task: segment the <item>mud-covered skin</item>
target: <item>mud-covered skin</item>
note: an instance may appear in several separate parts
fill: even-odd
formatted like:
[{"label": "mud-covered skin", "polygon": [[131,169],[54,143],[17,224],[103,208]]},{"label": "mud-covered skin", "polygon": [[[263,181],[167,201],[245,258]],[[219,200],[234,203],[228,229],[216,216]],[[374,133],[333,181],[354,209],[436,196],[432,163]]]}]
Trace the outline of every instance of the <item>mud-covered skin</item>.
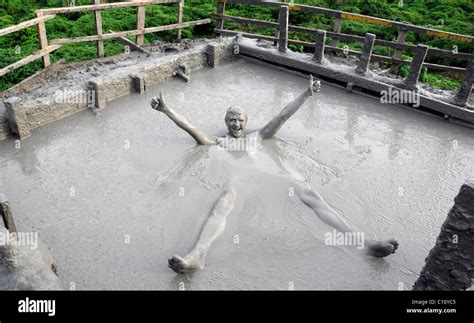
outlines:
[{"label": "mud-covered skin", "polygon": [[[297,112],[300,107],[306,102],[309,97],[320,91],[321,84],[319,80],[315,81],[310,74],[308,88],[303,92],[294,100],[287,105],[282,111],[257,132],[261,139],[268,139],[273,137],[293,114]],[[163,113],[171,119],[179,127],[185,131],[195,139],[198,144],[207,145],[214,145],[218,143],[218,137],[206,133],[194,125],[184,117],[169,107],[166,103],[161,91],[159,96],[152,98],[151,103],[152,108]],[[244,109],[238,106],[231,106],[227,111],[225,118],[225,122],[228,129],[229,135],[235,138],[240,138],[246,135],[245,129],[248,121],[248,116]]]},{"label": "mud-covered skin", "polygon": [[237,106],[231,106],[227,111],[225,118],[225,122],[228,129],[229,135],[235,138],[239,138],[245,136],[245,131],[247,126],[248,118],[248,114],[241,107]]},{"label": "mud-covered skin", "polygon": [[198,241],[193,249],[184,257],[180,257],[176,255],[172,258],[168,260],[169,266],[171,269],[178,273],[186,272],[203,268],[205,264],[205,257],[211,245],[217,237],[219,237],[225,228],[227,216],[230,214],[233,209],[237,195],[236,191],[232,186],[228,186],[222,196],[218,200],[210,214],[209,217],[202,230]]},{"label": "mud-covered skin", "polygon": [[[322,221],[331,226],[340,232],[354,232],[355,230],[339,215],[337,211],[333,208],[323,199],[321,195],[307,186],[301,186],[297,188],[297,193],[302,202],[311,208]],[[398,241],[395,239],[391,239],[384,241],[380,241],[369,239],[364,239],[364,248],[363,252],[367,255],[379,258],[385,257],[396,252],[399,245]]]},{"label": "mud-covered skin", "polygon": [[[204,268],[205,257],[211,245],[224,229],[227,215],[231,212],[236,193],[234,186],[230,186],[217,202],[208,220],[204,226],[199,239],[193,250],[183,257],[176,255],[168,261],[168,265],[174,272],[181,273]],[[302,202],[309,206],[322,221],[341,232],[352,232],[353,230],[341,216],[316,192],[297,183],[298,189],[298,195]],[[274,137],[287,120],[303,105],[310,96],[320,91],[320,81],[314,81],[310,74],[308,88],[289,104],[276,116],[262,128],[256,132],[257,136],[257,142]],[[207,134],[193,125],[185,118],[167,106],[162,92],[159,97],[155,97],[151,101],[152,108],[165,114],[181,128],[190,134],[199,144],[210,145],[218,144],[225,148],[226,140]],[[238,106],[232,106],[226,111],[225,120],[229,137],[239,139],[246,136],[246,128],[248,120],[248,116],[244,109]],[[389,241],[368,241],[364,251],[369,255],[375,257],[385,257],[395,252],[398,247],[398,243],[394,238]]]},{"label": "mud-covered skin", "polygon": [[204,268],[204,264],[201,260],[197,259],[190,258],[186,259],[182,257],[175,255],[170,259],[168,261],[168,267],[170,268],[174,271],[178,273],[182,273],[191,271]]},{"label": "mud-covered skin", "polygon": [[[225,228],[228,215],[232,212],[237,197],[236,188],[236,182],[234,181],[228,185],[223,195],[219,198],[202,230],[199,238],[193,249],[183,257],[175,255],[170,259],[168,259],[168,267],[178,273],[184,273],[204,268],[205,264],[205,258],[213,242],[221,235]],[[306,184],[290,179],[289,183],[294,185],[297,198],[312,210],[317,217],[326,224],[334,228],[340,232],[356,232],[337,211],[326,202],[320,194],[312,189]],[[379,241],[371,239],[365,239],[363,253],[372,257],[381,258],[394,254],[399,245],[397,240],[391,239],[383,241]],[[238,187],[245,186],[248,184],[240,182]]]},{"label": "mud-covered skin", "polygon": [[399,244],[397,240],[391,239],[384,241],[379,241],[368,239],[366,239],[364,243],[365,246],[364,251],[367,255],[374,257],[382,258],[394,253],[398,248]]}]

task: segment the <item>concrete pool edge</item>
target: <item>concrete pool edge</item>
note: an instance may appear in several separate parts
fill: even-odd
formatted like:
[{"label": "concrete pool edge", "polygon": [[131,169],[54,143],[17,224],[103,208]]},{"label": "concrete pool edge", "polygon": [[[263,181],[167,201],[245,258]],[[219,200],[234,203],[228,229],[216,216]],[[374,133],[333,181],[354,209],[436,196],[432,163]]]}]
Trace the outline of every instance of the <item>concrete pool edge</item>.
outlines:
[{"label": "concrete pool edge", "polygon": [[[188,50],[179,51],[172,55],[150,57],[145,62],[113,70],[109,74],[93,77],[83,86],[79,90],[75,89],[79,96],[88,99],[77,102],[58,102],[57,98],[53,95],[42,98],[33,105],[28,105],[15,95],[2,101],[5,107],[4,113],[0,113],[0,141],[16,134],[21,139],[28,138],[31,134],[31,130],[49,123],[59,120],[90,108],[99,110],[104,109],[109,101],[137,92],[141,93],[148,86],[153,86],[173,76],[178,65],[185,65],[188,71],[198,70],[207,66],[214,67],[224,60],[232,56],[232,38],[218,38],[206,43],[200,44]],[[136,83],[141,84],[141,89],[136,87]],[[66,86],[64,92],[69,91]]]},{"label": "concrete pool edge", "polygon": [[[407,90],[400,84],[396,83],[390,84],[376,80],[350,72],[337,69],[325,64],[319,64],[307,55],[290,51],[282,52],[275,48],[259,46],[256,40],[247,39],[239,36],[235,43],[238,48],[238,54],[244,57],[250,57],[271,64],[294,70],[309,72],[315,74],[328,81],[343,84],[351,90],[356,86],[363,90],[380,95],[381,91],[391,92],[394,88],[398,91]],[[449,118],[452,122],[470,127],[474,127],[474,110],[463,108],[427,95],[418,93],[420,100],[421,111],[426,111]],[[416,110],[416,107],[410,107]]]}]

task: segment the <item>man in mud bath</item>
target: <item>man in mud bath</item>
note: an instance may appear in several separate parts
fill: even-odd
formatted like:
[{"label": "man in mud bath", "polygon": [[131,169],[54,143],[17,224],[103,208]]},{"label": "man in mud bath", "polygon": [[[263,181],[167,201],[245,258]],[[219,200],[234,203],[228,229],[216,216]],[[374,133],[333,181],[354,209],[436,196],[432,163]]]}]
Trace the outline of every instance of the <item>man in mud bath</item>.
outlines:
[{"label": "man in mud bath", "polygon": [[[225,116],[225,122],[229,132],[223,139],[207,134],[193,125],[188,120],[166,105],[162,96],[153,98],[151,102],[152,108],[163,113],[190,135],[201,145],[218,145],[223,147],[234,140],[252,140],[259,143],[263,140],[272,138],[289,118],[304,104],[309,97],[317,93],[320,89],[320,81],[314,82],[311,75],[307,89],[285,107],[281,112],[262,128],[254,133],[246,134],[245,131],[248,119],[247,113],[242,108],[235,106],[229,108]],[[204,268],[206,255],[212,243],[224,230],[227,217],[232,210],[237,197],[237,193],[234,187],[230,184],[216,203],[201,231],[199,239],[192,250],[186,255],[182,257],[176,255],[168,260],[170,268],[179,273]],[[296,194],[302,202],[312,209],[317,216],[324,222],[342,233],[352,233],[353,229],[319,194],[307,186],[298,184],[295,190]],[[380,241],[365,239],[364,244],[364,250],[366,254],[376,257],[384,257],[394,253],[398,246],[398,242],[393,239],[385,241]]]}]

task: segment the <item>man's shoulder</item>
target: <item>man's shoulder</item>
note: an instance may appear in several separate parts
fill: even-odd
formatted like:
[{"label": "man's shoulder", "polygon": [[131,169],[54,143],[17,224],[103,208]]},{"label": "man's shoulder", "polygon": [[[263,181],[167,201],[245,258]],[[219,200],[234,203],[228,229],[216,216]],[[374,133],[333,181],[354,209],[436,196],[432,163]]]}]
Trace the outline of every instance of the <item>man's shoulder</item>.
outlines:
[{"label": "man's shoulder", "polygon": [[261,129],[260,129],[258,130],[257,130],[248,134],[248,136],[255,137],[259,139],[260,140],[262,140]]}]

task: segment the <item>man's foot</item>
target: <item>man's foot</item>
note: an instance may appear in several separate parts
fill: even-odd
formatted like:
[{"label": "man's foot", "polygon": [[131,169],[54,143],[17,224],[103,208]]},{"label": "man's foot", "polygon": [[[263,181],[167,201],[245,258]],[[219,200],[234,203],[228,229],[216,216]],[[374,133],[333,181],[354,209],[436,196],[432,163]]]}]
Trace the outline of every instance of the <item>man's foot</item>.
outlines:
[{"label": "man's foot", "polygon": [[389,255],[395,253],[399,245],[397,240],[393,239],[382,241],[372,240],[369,239],[365,240],[365,246],[364,250],[366,254],[375,257],[379,257],[379,258],[388,256]]},{"label": "man's foot", "polygon": [[182,257],[175,255],[172,257],[174,258],[168,259],[168,267],[172,269],[174,271],[178,273],[188,272],[191,271],[204,268],[203,267],[203,263],[200,261],[196,259],[186,259]]}]

